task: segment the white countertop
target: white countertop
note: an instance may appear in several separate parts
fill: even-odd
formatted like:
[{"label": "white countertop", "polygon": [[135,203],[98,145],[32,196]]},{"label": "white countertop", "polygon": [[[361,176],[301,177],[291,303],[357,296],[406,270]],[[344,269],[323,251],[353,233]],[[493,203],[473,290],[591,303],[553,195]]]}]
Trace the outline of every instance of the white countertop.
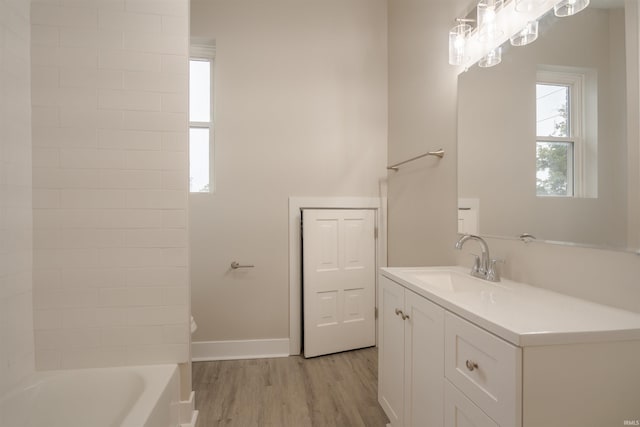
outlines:
[{"label": "white countertop", "polygon": [[631,312],[569,296],[540,288],[504,279],[495,284],[481,279],[472,278],[469,274],[469,279],[478,281],[478,292],[453,292],[437,288],[415,279],[412,273],[423,271],[454,271],[468,275],[469,268],[454,266],[452,267],[393,267],[381,268],[381,274],[454,313],[498,336],[518,346],[534,346],[612,341],[640,340],[640,313]]}]

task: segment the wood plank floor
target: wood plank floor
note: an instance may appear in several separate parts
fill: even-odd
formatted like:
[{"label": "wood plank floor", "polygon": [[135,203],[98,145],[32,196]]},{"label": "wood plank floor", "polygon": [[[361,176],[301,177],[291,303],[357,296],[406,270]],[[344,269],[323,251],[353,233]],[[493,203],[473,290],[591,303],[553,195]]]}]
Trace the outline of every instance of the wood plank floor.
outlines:
[{"label": "wood plank floor", "polygon": [[329,426],[342,427],[360,426],[365,427],[385,427],[389,421],[377,401],[377,348],[370,348],[307,359],[296,356],[284,358],[205,362],[193,363],[193,385],[196,395],[196,407],[199,411],[197,427],[235,426],[240,427],[264,426],[283,427]]}]

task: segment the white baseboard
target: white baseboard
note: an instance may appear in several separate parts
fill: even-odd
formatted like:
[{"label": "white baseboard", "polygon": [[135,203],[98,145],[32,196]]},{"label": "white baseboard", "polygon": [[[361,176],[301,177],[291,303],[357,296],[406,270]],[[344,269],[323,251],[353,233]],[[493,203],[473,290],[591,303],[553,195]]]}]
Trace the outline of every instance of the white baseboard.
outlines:
[{"label": "white baseboard", "polygon": [[282,339],[266,339],[254,340],[220,341],[192,342],[192,361],[196,362],[201,361],[229,360],[246,359],[285,357],[289,356],[289,338]]}]

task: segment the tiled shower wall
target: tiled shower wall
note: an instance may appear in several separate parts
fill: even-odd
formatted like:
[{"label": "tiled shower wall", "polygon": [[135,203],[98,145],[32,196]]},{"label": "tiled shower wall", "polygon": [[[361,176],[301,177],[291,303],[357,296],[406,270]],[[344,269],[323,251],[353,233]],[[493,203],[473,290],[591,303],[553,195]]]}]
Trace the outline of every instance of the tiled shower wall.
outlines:
[{"label": "tiled shower wall", "polygon": [[22,0],[0,0],[0,396],[16,383],[33,371],[34,352],[32,310],[32,255],[31,130],[29,60],[29,2]]},{"label": "tiled shower wall", "polygon": [[187,231],[188,172],[188,0],[33,0],[31,9],[32,35],[34,262],[34,313],[36,368],[41,369],[91,367],[188,361],[189,355],[189,309]]}]

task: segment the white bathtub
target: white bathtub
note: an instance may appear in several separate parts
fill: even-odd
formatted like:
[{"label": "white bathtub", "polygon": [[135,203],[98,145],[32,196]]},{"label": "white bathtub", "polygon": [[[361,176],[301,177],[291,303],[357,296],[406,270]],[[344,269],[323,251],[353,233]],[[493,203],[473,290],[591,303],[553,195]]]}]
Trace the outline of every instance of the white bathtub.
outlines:
[{"label": "white bathtub", "polygon": [[0,427],[176,427],[179,423],[179,376],[176,364],[128,367],[39,372],[0,400]]}]

